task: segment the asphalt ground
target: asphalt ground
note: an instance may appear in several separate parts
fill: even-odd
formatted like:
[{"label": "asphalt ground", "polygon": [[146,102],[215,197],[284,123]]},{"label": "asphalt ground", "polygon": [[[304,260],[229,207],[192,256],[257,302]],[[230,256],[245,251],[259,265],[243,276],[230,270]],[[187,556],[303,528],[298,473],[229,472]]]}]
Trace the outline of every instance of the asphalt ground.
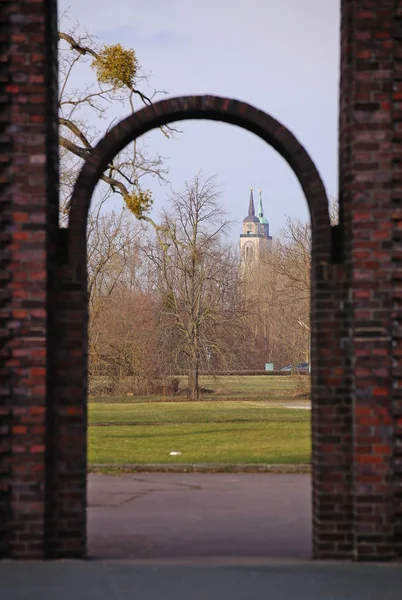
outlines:
[{"label": "asphalt ground", "polygon": [[279,558],[309,558],[311,553],[311,477],[307,474],[187,473],[141,473],[121,476],[90,474],[88,485],[89,506],[88,513],[89,555],[94,558],[113,559],[163,559],[196,557]]},{"label": "asphalt ground", "polygon": [[310,476],[306,474],[214,474],[142,473],[122,476],[89,475],[89,561],[0,562],[0,600],[123,600],[137,598],[145,600],[252,600],[400,600],[402,585],[402,564],[362,564],[310,561]]},{"label": "asphalt ground", "polygon": [[151,564],[141,564],[137,562],[71,561],[29,563],[2,561],[0,565],[0,598],[7,600],[130,600],[134,599],[149,600],[365,600],[400,600],[402,585],[402,565],[322,563],[307,561],[271,561],[264,564],[254,564],[236,561],[229,565],[192,564],[161,564],[155,561]]}]

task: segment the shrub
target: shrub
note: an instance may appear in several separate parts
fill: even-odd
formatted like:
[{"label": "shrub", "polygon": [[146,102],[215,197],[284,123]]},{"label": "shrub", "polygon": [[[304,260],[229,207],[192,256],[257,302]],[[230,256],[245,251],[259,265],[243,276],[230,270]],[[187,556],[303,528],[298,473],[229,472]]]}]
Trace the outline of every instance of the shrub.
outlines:
[{"label": "shrub", "polygon": [[303,374],[295,374],[293,375],[295,382],[295,386],[293,395],[295,399],[302,400],[309,400],[311,392],[311,379],[309,375]]},{"label": "shrub", "polygon": [[170,387],[173,394],[177,394],[179,391],[180,383],[180,379],[176,377],[172,377],[170,381]]}]

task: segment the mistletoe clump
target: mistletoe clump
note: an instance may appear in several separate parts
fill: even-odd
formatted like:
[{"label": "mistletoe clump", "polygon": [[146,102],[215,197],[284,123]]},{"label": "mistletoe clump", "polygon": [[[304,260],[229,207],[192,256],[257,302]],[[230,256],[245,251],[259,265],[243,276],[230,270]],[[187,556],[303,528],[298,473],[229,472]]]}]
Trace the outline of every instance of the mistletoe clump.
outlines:
[{"label": "mistletoe clump", "polygon": [[145,214],[149,212],[153,204],[152,194],[150,190],[136,190],[130,194],[126,195],[124,199],[127,207],[138,219],[142,218]]},{"label": "mistletoe clump", "polygon": [[126,49],[119,43],[114,45],[105,45],[99,53],[97,59],[91,64],[96,72],[99,83],[112,84],[114,88],[120,88],[124,86],[131,87],[138,70],[138,62],[134,49]]}]

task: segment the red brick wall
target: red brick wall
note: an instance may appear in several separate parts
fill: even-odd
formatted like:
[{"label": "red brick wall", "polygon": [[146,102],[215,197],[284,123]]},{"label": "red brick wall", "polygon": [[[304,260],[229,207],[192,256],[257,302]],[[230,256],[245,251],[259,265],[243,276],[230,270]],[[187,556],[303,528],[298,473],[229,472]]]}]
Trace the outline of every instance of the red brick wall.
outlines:
[{"label": "red brick wall", "polygon": [[321,559],[351,559],[353,550],[352,449],[352,411],[348,375],[350,356],[348,345],[346,322],[347,308],[345,304],[344,264],[329,264],[320,266],[317,275],[316,290],[313,286],[312,311],[314,326],[317,330],[316,343],[313,354],[312,377],[313,514],[313,557]]},{"label": "red brick wall", "polygon": [[3,30],[0,34],[0,86],[4,91],[0,97],[0,184],[1,188],[0,209],[0,354],[0,557],[7,556],[9,552],[9,526],[11,517],[10,504],[10,481],[11,463],[10,459],[11,445],[11,401],[12,371],[8,362],[12,360],[11,351],[12,329],[10,325],[12,308],[12,295],[10,266],[12,259],[11,245],[12,239],[10,230],[12,221],[11,171],[11,136],[9,130],[10,126],[11,94],[5,91],[11,80],[10,68],[8,56],[11,44],[10,17],[10,6],[3,2],[0,6],[0,22],[4,24]]},{"label": "red brick wall", "polygon": [[48,338],[47,315],[47,285],[48,247],[50,236],[51,203],[56,203],[52,214],[57,216],[57,157],[55,113],[52,108],[57,79],[52,81],[47,65],[51,63],[56,74],[50,39],[50,21],[55,13],[55,2],[6,1],[0,3],[2,28],[0,36],[1,52],[1,176],[2,195],[0,209],[0,257],[2,269],[0,316],[1,356],[1,394],[0,411],[2,440],[0,462],[0,478],[1,510],[7,512],[7,519],[1,518],[3,555],[23,557],[42,557],[44,548],[45,498],[47,347]]},{"label": "red brick wall", "polygon": [[56,335],[50,339],[50,358],[49,367],[51,371],[48,392],[48,398],[52,406],[49,434],[49,446],[52,450],[48,466],[48,482],[47,495],[48,503],[46,551],[48,556],[54,558],[78,558],[86,555],[86,472],[87,384],[86,368],[87,360],[87,315],[86,295],[81,282],[67,264],[66,230],[60,232],[61,238],[60,253],[51,275],[51,295],[52,303],[51,314]]},{"label": "red brick wall", "polygon": [[395,37],[398,22],[399,3],[392,0],[343,0],[342,9],[340,156],[340,185],[348,293],[350,301],[350,339],[352,364],[353,438],[353,478],[354,558],[360,560],[389,559],[395,557],[395,479],[394,450],[395,410],[394,403],[395,389],[393,353],[393,323],[392,306],[394,291],[393,237],[395,228],[392,215],[399,202],[394,160],[395,134],[398,129],[393,102],[398,85],[396,57],[400,43]]},{"label": "red brick wall", "polygon": [[392,300],[392,325],[392,390],[394,438],[392,442],[395,475],[395,487],[394,491],[395,511],[394,519],[395,549],[398,557],[402,557],[402,370],[401,366],[402,354],[402,1],[398,0],[395,4],[394,21],[392,29],[392,36],[394,41],[393,70],[392,103],[391,111],[393,124],[392,131]]}]

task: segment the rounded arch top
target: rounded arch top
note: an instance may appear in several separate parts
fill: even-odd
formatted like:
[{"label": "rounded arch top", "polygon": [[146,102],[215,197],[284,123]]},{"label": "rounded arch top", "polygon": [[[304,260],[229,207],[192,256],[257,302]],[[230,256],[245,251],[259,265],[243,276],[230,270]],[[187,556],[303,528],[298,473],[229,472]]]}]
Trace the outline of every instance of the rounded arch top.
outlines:
[{"label": "rounded arch top", "polygon": [[85,262],[87,218],[94,189],[101,175],[115,155],[131,142],[151,130],[176,121],[200,119],[220,121],[238,126],[255,134],[272,146],[289,164],[299,181],[306,197],[311,217],[313,248],[313,255],[320,261],[330,261],[330,224],[327,195],[318,171],[309,155],[294,135],[282,124],[266,113],[246,103],[237,100],[208,95],[180,97],[163,100],[142,109],[121,121],[104,136],[86,159],[78,178],[72,195],[69,222],[69,264],[77,266]]}]

